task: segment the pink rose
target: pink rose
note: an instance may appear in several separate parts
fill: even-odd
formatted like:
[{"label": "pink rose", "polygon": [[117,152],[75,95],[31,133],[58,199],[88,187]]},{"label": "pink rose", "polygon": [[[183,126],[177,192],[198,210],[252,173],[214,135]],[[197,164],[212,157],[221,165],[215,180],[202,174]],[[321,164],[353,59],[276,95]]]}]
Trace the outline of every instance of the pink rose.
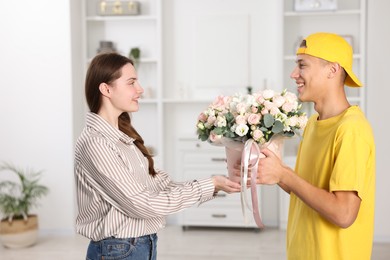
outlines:
[{"label": "pink rose", "polygon": [[296,104],[289,102],[285,102],[287,103],[283,104],[282,108],[285,112],[289,113],[287,112],[290,112],[296,108]]},{"label": "pink rose", "polygon": [[264,98],[264,99],[268,100],[266,99],[270,99],[274,97],[275,93],[274,91],[270,89],[267,89],[263,91],[262,94]]},{"label": "pink rose", "polygon": [[216,143],[220,143],[222,136],[223,135],[218,135],[216,134],[212,131],[210,134],[209,138],[211,142]]},{"label": "pink rose", "polygon": [[281,107],[286,101],[286,100],[283,96],[277,95],[279,96],[275,96],[273,99],[273,102],[276,107]]},{"label": "pink rose", "polygon": [[263,104],[265,100],[263,96],[262,95],[258,95],[256,98],[256,100],[259,104]]},{"label": "pink rose", "polygon": [[198,121],[205,122],[206,122],[207,118],[207,115],[203,112],[201,113],[200,113],[198,117]]},{"label": "pink rose", "polygon": [[275,104],[272,102],[267,100],[267,101],[264,102],[264,106],[267,110],[271,110],[274,106],[275,108]]},{"label": "pink rose", "polygon": [[303,116],[299,116],[298,119],[298,124],[302,129],[305,128],[305,127],[307,123],[308,119],[306,115],[301,115]]},{"label": "pink rose", "polygon": [[257,113],[258,109],[258,107],[253,105],[251,107],[251,112],[253,113]]},{"label": "pink rose", "polygon": [[246,111],[246,105],[243,103],[238,103],[236,106],[237,113],[242,114],[244,114]]},{"label": "pink rose", "polygon": [[294,93],[290,92],[286,92],[284,96],[286,100],[286,102],[292,103],[297,101],[298,98],[297,97]]},{"label": "pink rose", "polygon": [[293,127],[297,125],[298,125],[298,117],[296,116],[294,116],[288,119],[287,120],[287,125]]},{"label": "pink rose", "polygon": [[271,115],[275,116],[279,114],[280,114],[280,112],[279,108],[276,107],[272,107],[269,112]]},{"label": "pink rose", "polygon": [[216,117],[212,115],[213,116],[209,116],[207,120],[207,123],[211,125],[213,125],[216,120]]},{"label": "pink rose", "polygon": [[245,124],[247,123],[246,118],[246,117],[242,115],[238,115],[235,119],[236,124],[240,125]]},{"label": "pink rose", "polygon": [[252,136],[255,141],[259,141],[264,135],[262,131],[258,129],[257,129],[253,131]]},{"label": "pink rose", "polygon": [[213,102],[211,106],[214,109],[220,109],[218,110],[224,109],[224,108],[226,104],[227,98],[221,95],[217,97]]},{"label": "pink rose", "polygon": [[260,114],[255,114],[253,113],[249,115],[247,120],[250,125],[255,125],[259,123],[261,118]]}]

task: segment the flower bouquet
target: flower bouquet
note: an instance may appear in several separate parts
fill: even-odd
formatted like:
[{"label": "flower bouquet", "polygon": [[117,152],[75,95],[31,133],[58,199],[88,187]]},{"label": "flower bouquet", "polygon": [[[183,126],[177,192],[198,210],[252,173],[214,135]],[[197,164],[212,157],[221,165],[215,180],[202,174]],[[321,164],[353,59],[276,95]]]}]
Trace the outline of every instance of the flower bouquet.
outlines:
[{"label": "flower bouquet", "polygon": [[[248,207],[253,213],[256,223],[260,227],[264,227],[261,220],[258,208],[256,181],[257,175],[257,167],[259,159],[265,156],[260,153],[261,148],[268,147],[281,158],[284,138],[293,136],[300,133],[306,125],[307,121],[307,117],[301,109],[302,105],[295,94],[285,90],[280,93],[269,89],[261,91],[251,94],[244,94],[238,93],[232,96],[219,96],[198,116],[197,127],[198,138],[203,141],[207,141],[212,144],[225,146],[229,177],[233,181],[240,182],[242,187],[241,196],[241,204],[244,216],[246,220],[245,208]],[[247,203],[246,185],[247,185],[249,169],[251,173],[251,186],[252,210]],[[236,176],[234,172],[234,167],[235,163],[241,165],[240,176]]]}]

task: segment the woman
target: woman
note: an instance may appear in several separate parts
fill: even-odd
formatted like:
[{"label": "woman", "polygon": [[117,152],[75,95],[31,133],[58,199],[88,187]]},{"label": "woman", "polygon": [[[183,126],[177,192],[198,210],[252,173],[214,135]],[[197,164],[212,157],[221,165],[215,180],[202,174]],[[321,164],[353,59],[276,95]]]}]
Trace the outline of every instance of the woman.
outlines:
[{"label": "woman", "polygon": [[92,61],[87,72],[85,87],[86,98],[90,111],[87,115],[86,125],[77,142],[75,150],[75,175],[77,187],[78,215],[76,221],[76,228],[78,233],[91,239],[87,252],[87,259],[156,259],[156,253],[157,231],[164,227],[166,215],[172,214],[198,203],[212,199],[220,189],[228,193],[240,191],[240,185],[229,180],[222,176],[217,176],[207,179],[190,181],[183,183],[172,182],[167,174],[160,170],[156,170],[151,156],[145,146],[142,138],[133,127],[128,113],[138,111],[139,107],[138,101],[143,91],[139,83],[133,63],[130,59],[115,53],[97,55]]}]

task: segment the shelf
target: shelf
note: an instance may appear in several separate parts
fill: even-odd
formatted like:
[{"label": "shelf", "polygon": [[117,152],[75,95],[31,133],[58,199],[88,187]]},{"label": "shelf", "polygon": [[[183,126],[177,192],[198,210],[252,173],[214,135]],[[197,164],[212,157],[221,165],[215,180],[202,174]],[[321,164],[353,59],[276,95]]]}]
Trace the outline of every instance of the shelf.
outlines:
[{"label": "shelf", "polygon": [[115,21],[122,21],[120,22],[127,21],[132,21],[139,20],[146,21],[148,20],[153,21],[157,21],[157,17],[156,16],[144,15],[139,15],[135,16],[90,16],[86,17],[86,21],[93,22]]},{"label": "shelf", "polygon": [[284,16],[288,17],[292,17],[311,16],[325,16],[344,15],[360,15],[361,13],[361,11],[357,9],[355,10],[348,10],[328,11],[316,11],[298,12],[292,11],[284,12]]},{"label": "shelf", "polygon": [[158,100],[156,99],[145,98],[141,98],[140,100],[139,98],[139,103],[144,104],[157,104],[158,102]]},{"label": "shelf", "polygon": [[[296,55],[285,55],[284,58],[285,61],[290,61],[288,60],[295,61],[296,57]],[[361,59],[361,55],[359,54],[353,54],[353,58],[356,59]]]},{"label": "shelf", "polygon": [[208,99],[186,99],[174,98],[172,99],[165,99],[164,98],[163,103],[170,104],[195,104],[199,103],[204,104],[209,104],[213,102],[212,100]]},{"label": "shelf", "polygon": [[[142,63],[146,64],[147,63],[149,64],[158,63],[158,60],[154,58],[141,58],[139,62],[142,64]],[[87,64],[89,64],[92,60],[94,58],[88,58],[87,60]]]},{"label": "shelf", "polygon": [[[163,168],[164,159],[162,155],[164,150],[163,125],[164,122],[160,95],[163,81],[162,70],[162,0],[144,0],[140,2],[140,6],[141,13],[138,15],[99,15],[97,7],[101,0],[82,0],[83,8],[82,27],[84,36],[83,41],[84,49],[83,47],[84,66],[86,71],[92,58],[96,56],[99,49],[101,41],[111,41],[117,53],[128,57],[131,48],[138,47],[141,51],[140,59],[136,67],[137,75],[141,85],[144,89],[144,93],[138,101],[141,109],[132,115],[134,120],[133,124],[141,134],[146,143],[151,144],[161,156],[156,157],[156,167]],[[149,117],[149,121],[144,119]]]}]

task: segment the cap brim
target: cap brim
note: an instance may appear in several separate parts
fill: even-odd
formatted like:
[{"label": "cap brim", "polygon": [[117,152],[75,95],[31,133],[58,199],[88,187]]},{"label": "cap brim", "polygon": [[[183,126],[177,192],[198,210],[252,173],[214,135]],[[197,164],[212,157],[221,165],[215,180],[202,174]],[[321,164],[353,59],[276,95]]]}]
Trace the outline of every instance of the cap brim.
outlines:
[{"label": "cap brim", "polygon": [[345,85],[352,87],[362,87],[362,84],[357,77],[352,71],[349,71],[345,69],[346,73],[347,71],[347,76],[345,81]]}]

